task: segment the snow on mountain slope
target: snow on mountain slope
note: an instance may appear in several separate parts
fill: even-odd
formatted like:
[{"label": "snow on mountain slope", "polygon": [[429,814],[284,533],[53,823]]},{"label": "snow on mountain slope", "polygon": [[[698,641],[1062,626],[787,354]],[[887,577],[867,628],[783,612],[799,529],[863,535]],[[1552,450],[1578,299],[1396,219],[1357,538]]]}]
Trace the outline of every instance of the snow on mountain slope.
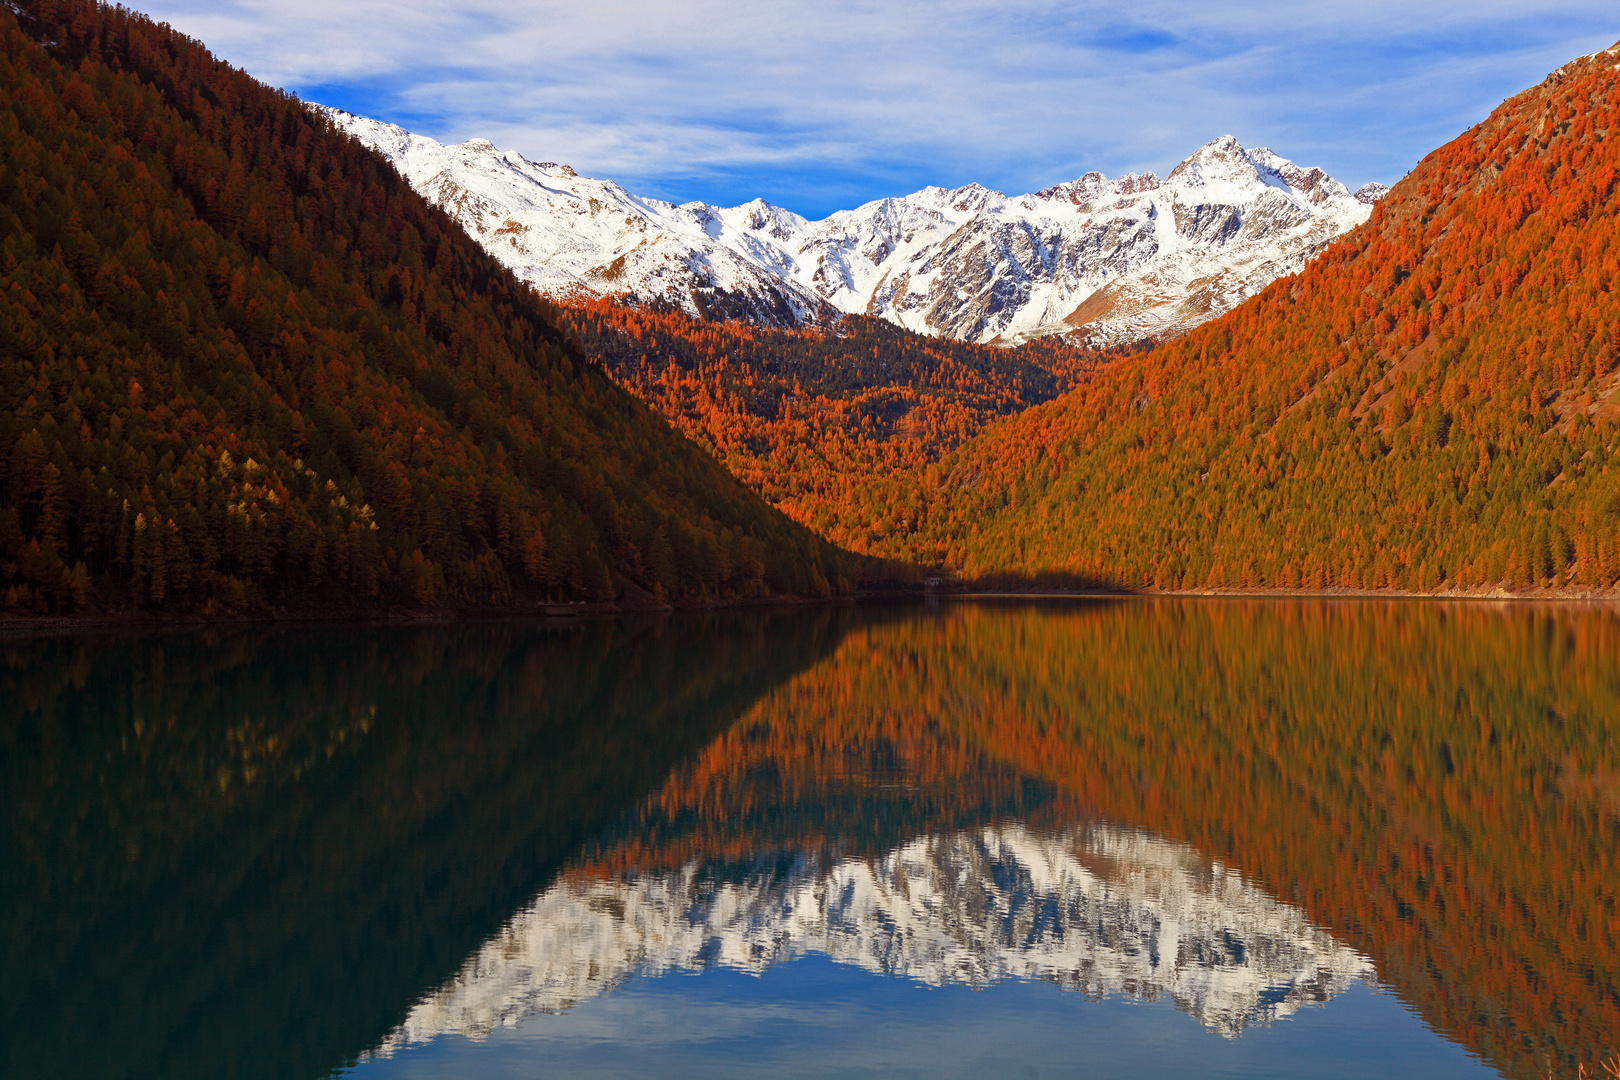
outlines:
[{"label": "snow on mountain slope", "polygon": [[1385,188],[1370,184],[1353,194],[1318,169],[1304,169],[1264,149],[1248,151],[1228,135],[1203,146],[1162,180],[1150,173],[1111,180],[1096,172],[1036,193],[1010,197],[973,184],[954,190],[928,188],[902,198],[881,199],[815,222],[759,200],[729,209],[640,198],[614,182],[581,177],[566,165],[533,162],[481,139],[448,145],[339,110],[314,105],[340,127],[388,157],[414,187],[451,214],[495,256],[544,292],[578,289],[673,301],[695,315],[743,318],[771,325],[800,325],[839,312],[875,314],[918,332],[977,342],[1008,342],[1058,332],[1096,346],[1172,336],[1224,312],[1277,278],[1297,271],[1328,242],[1365,220]]},{"label": "snow on mountain slope", "polygon": [[1134,830],[1096,824],[1049,835],[1018,825],[917,838],[879,857],[827,861],[803,856],[785,875],[774,858],[757,872],[716,878],[695,863],[673,872],[601,878],[564,874],[467,961],[460,972],[417,1004],[377,1054],[453,1032],[478,1037],[537,1013],[562,1011],[617,987],[629,978],[718,965],[757,973],[813,952],[880,974],[935,985],[984,986],[1008,978],[1045,980],[1090,996],[1123,995],[1150,1000],[1166,995],[1211,1030],[1229,1038],[1333,997],[1356,981],[1375,978],[1371,962],[1310,923],[1303,912],[1270,896],[1192,849]]},{"label": "snow on mountain slope", "polygon": [[448,146],[395,126],[316,106],[342,128],[389,159],[412,186],[451,215],[492,254],[543,292],[564,293],[581,287],[595,293],[632,293],[645,299],[667,297],[695,314],[705,314],[700,297],[721,289],[745,309],[720,312],[776,325],[798,325],[822,314],[818,298],[784,280],[790,268],[772,244],[805,230],[803,218],[760,202],[725,210],[694,203],[683,206],[638,197],[616,183],[578,176],[570,166],[528,160],[479,138]]}]

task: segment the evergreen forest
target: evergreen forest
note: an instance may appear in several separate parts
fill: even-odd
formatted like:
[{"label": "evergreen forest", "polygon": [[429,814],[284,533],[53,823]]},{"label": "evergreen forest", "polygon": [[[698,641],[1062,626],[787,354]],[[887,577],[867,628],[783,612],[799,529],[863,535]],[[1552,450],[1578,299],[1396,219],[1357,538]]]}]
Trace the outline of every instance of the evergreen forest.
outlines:
[{"label": "evergreen forest", "polygon": [[604,373],[557,326],[557,309],[516,280],[379,158],[310,113],[296,98],[258,83],[191,40],[130,11],[85,0],[37,0],[0,15],[0,417],[0,609],[24,614],[158,612],[203,614],[510,605],[546,601],[703,602],[847,592],[883,567],[838,550],[770,507]]}]

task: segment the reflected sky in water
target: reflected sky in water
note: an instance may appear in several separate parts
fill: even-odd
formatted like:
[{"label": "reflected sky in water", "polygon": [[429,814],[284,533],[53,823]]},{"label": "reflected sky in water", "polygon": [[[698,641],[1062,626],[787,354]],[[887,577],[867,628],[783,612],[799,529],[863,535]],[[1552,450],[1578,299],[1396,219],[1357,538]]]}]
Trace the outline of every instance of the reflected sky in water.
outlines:
[{"label": "reflected sky in water", "polygon": [[1609,608],[1376,603],[1133,601],[738,613],[578,625],[387,626],[66,637],[0,642],[0,779],[9,870],[0,885],[0,1074],[95,1077],[750,1075],[1533,1076],[1597,1060],[1620,1032],[1616,899],[1620,811],[1620,622]]},{"label": "reflected sky in water", "polygon": [[813,955],[756,976],[726,968],[640,979],[558,1016],[538,1016],[478,1040],[450,1035],[353,1069],[352,1076],[418,1078],[476,1075],[498,1080],[520,1077],[715,1076],[1075,1077],[1164,1076],[1259,1078],[1485,1077],[1496,1075],[1458,1046],[1436,1036],[1394,996],[1357,983],[1334,999],[1329,1009],[1306,1009],[1283,1022],[1228,1040],[1213,1035],[1170,1002],[1113,997],[1098,1001],[1079,1000],[1044,982],[1007,981],[979,991],[958,985],[927,989]]},{"label": "reflected sky in water", "polygon": [[1191,850],[1140,832],[1093,824],[1040,835],[1015,822],[967,833],[924,835],[879,856],[726,867],[725,877],[696,862],[672,872],[591,877],[567,873],[488,943],[449,982],[418,1004],[381,1053],[451,1033],[480,1036],[534,1014],[563,1012],[640,976],[729,968],[757,974],[814,954],[920,986],[985,988],[1009,979],[1041,980],[1094,999],[1112,996],[1171,1001],[1211,1031],[1229,1038],[1329,1000],[1358,981],[1375,981],[1372,963],[1312,925],[1301,911],[1279,902]]}]

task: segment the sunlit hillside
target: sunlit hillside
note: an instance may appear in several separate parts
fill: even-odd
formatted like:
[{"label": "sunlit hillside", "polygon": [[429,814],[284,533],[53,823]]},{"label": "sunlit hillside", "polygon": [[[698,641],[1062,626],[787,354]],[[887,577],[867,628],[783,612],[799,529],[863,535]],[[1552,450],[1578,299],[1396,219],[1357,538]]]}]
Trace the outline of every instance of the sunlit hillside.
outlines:
[{"label": "sunlit hillside", "polygon": [[1064,398],[1001,423],[917,479],[932,507],[908,535],[892,537],[885,550],[952,567],[973,579],[1042,584],[1090,583],[1135,588],[1598,589],[1620,580],[1620,402],[1620,220],[1617,191],[1620,53],[1612,50],[1567,65],[1428,157],[1379,204],[1371,221],[1332,247],[1305,270],[1182,340],[1114,365]]},{"label": "sunlit hillside", "polygon": [[1008,348],[926,337],[873,317],[847,316],[831,328],[773,329],[740,322],[703,321],[673,309],[637,307],[614,301],[582,298],[562,304],[559,320],[606,370],[693,439],[710,448],[730,471],[790,516],[854,551],[883,549],[891,536],[909,534],[925,512],[917,477],[992,421],[1054,398],[1088,376],[1112,354],[1077,348],[1053,336]]}]

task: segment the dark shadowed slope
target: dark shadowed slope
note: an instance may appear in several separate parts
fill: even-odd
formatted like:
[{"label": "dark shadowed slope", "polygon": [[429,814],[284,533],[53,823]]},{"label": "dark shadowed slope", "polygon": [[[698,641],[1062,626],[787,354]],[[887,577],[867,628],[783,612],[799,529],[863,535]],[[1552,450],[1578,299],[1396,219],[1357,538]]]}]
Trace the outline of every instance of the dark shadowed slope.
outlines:
[{"label": "dark shadowed slope", "polygon": [[677,616],[675,622],[314,628],[39,638],[0,644],[0,839],[8,855],[1,886],[0,1076],[70,1076],[103,1080],[313,1078],[345,1065],[384,1038],[423,992],[441,983],[592,835],[637,801],[777,684],[834,647],[850,617],[846,610],[807,613],[720,612]]},{"label": "dark shadowed slope", "polygon": [[550,309],[376,157],[286,94],[261,85],[164,26],[87,0],[37,0],[0,12],[0,393],[0,611],[186,611],[508,602],[522,597],[611,600],[627,578],[655,595],[697,601],[780,594],[819,595],[850,588],[858,565],[769,507],[595,368],[556,330]]}]

